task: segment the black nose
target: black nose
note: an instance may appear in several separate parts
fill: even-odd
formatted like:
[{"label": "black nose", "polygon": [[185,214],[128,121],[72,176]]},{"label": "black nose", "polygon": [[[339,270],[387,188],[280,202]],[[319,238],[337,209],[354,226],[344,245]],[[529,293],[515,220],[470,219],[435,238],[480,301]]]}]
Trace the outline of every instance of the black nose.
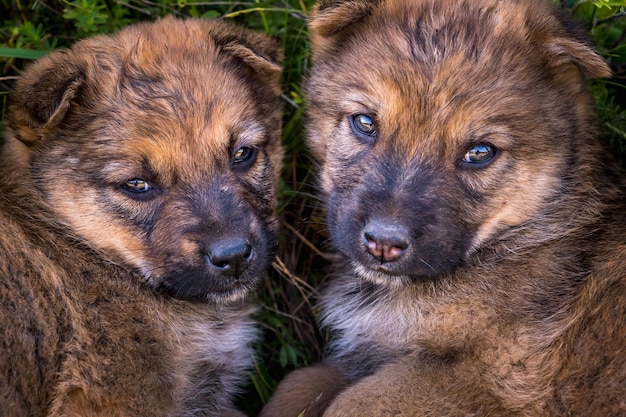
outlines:
[{"label": "black nose", "polygon": [[394,261],[400,258],[410,246],[410,238],[407,229],[402,226],[388,222],[379,220],[372,220],[367,224],[363,230],[363,242],[368,253],[378,260],[381,264]]},{"label": "black nose", "polygon": [[253,256],[253,252],[252,247],[246,239],[234,238],[211,243],[208,248],[206,257],[210,266],[224,273],[231,275],[238,275],[248,267]]}]

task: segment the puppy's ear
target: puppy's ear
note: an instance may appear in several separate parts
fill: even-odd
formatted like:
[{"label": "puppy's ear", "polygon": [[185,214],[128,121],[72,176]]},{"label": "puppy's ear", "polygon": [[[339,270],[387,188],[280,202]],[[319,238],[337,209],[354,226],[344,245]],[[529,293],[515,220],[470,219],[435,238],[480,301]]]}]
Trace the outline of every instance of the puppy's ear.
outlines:
[{"label": "puppy's ear", "polygon": [[315,34],[324,37],[328,37],[336,34],[348,26],[361,20],[371,13],[372,8],[376,6],[380,0],[319,0],[315,7],[311,16],[309,26]]},{"label": "puppy's ear", "polygon": [[556,15],[556,31],[543,42],[544,50],[548,55],[550,64],[556,72],[561,71],[568,66],[574,65],[583,76],[587,78],[604,78],[612,76],[610,68],[603,58],[596,52],[586,32],[582,27],[565,16]]},{"label": "puppy's ear", "polygon": [[606,78],[611,76],[611,72],[610,68],[603,58],[588,44],[577,39],[562,37],[557,37],[547,41],[544,45],[550,58],[550,65],[557,71],[569,65],[574,65],[584,77],[591,78]]},{"label": "puppy's ear", "polygon": [[353,26],[362,21],[370,15],[372,11],[380,2],[380,0],[319,0],[316,4],[309,19],[309,26],[311,34],[311,41],[313,56],[318,56],[325,53],[334,54],[335,46],[342,41],[342,34]]},{"label": "puppy's ear", "polygon": [[40,59],[27,68],[18,81],[14,90],[9,97],[9,102],[6,119],[7,124],[12,130],[15,138],[27,145],[32,144],[61,123],[71,106],[73,101],[79,94],[85,83],[86,79],[86,63],[75,60],[71,51],[56,51]]},{"label": "puppy's ear", "polygon": [[277,78],[281,71],[282,55],[282,51],[274,40],[263,34],[251,31],[223,21],[215,21],[209,28],[209,33],[216,44],[225,52],[237,58],[243,63],[258,73],[273,76]]}]

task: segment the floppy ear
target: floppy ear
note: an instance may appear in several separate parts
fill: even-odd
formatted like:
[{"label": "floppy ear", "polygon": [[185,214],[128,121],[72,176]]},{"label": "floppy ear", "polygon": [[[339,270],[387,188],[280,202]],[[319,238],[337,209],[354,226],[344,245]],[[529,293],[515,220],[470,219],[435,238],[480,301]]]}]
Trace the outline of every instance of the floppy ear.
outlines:
[{"label": "floppy ear", "polygon": [[11,128],[15,138],[27,145],[31,145],[41,138],[45,133],[50,131],[61,123],[72,104],[72,100],[79,94],[86,81],[85,63],[76,61],[70,51],[56,51],[40,59],[27,68],[18,81],[14,90],[9,97],[9,102],[6,119],[7,126]]},{"label": "floppy ear", "polygon": [[320,36],[327,37],[336,34],[346,27],[361,20],[369,14],[372,8],[376,6],[380,0],[319,0],[314,9],[310,19],[310,27],[315,34]]},{"label": "floppy ear", "polygon": [[574,65],[583,76],[587,78],[603,78],[611,76],[611,71],[608,65],[605,61],[595,50],[590,40],[586,31],[576,23],[564,16],[557,15],[557,23],[560,27],[549,37],[543,42],[545,52],[548,54],[550,64],[557,72],[562,71],[568,66]]},{"label": "floppy ear", "polygon": [[282,52],[277,43],[272,39],[266,35],[248,30],[238,26],[222,21],[214,21],[212,26],[209,27],[209,34],[217,45],[225,52],[237,58],[244,64],[259,74],[272,76],[277,78],[281,72]]},{"label": "floppy ear", "polygon": [[571,38],[559,37],[548,40],[544,45],[550,58],[550,65],[557,70],[571,64],[575,65],[583,76],[589,78],[603,78],[612,76],[610,68],[603,58],[587,43]]},{"label": "floppy ear", "polygon": [[341,42],[341,34],[351,26],[361,21],[371,14],[373,8],[377,6],[380,0],[319,0],[316,4],[309,19],[309,26],[311,33],[311,39],[312,49],[314,57],[324,52],[333,53],[333,48],[336,42]]}]

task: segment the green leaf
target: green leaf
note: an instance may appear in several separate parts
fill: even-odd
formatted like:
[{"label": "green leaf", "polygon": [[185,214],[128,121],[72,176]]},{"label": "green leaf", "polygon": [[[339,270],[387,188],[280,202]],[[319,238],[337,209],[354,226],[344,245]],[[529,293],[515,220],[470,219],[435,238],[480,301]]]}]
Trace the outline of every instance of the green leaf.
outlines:
[{"label": "green leaf", "polygon": [[14,48],[0,47],[0,57],[9,58],[34,59],[35,60],[45,55],[50,51],[42,50],[31,50],[19,48]]}]

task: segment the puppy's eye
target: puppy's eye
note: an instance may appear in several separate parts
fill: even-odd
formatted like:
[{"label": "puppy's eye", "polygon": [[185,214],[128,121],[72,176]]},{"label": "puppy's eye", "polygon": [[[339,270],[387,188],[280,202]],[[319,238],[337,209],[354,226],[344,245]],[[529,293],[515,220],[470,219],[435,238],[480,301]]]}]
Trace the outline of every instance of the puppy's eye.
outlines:
[{"label": "puppy's eye", "polygon": [[232,163],[233,167],[240,169],[244,169],[250,167],[256,159],[257,153],[257,149],[250,147],[241,147],[235,151],[232,157]]},{"label": "puppy's eye", "polygon": [[371,117],[365,114],[358,114],[350,116],[350,124],[353,131],[358,138],[365,142],[370,144],[374,142],[377,136],[377,132],[376,125]]},{"label": "puppy's eye", "polygon": [[468,150],[462,158],[462,163],[470,165],[477,167],[485,165],[492,161],[495,156],[497,152],[495,147],[489,144],[485,143],[481,143],[474,146]]},{"label": "puppy's eye", "polygon": [[148,182],[142,179],[138,178],[134,178],[128,180],[124,182],[121,186],[124,190],[134,193],[145,193],[152,190],[153,188]]}]

